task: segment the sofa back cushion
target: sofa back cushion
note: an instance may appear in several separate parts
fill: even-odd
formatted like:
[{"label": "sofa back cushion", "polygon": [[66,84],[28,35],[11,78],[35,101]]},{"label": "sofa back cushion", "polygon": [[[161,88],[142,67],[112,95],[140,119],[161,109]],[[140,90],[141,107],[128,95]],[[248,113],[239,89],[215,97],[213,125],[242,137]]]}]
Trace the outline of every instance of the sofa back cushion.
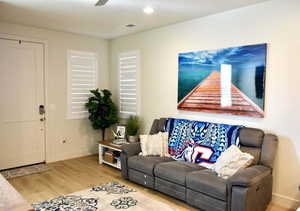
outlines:
[{"label": "sofa back cushion", "polygon": [[149,135],[150,134],[151,135],[156,134],[160,132],[165,132],[166,118],[161,118],[159,119],[155,119],[152,124],[150,131]]},{"label": "sofa back cushion", "polygon": [[277,152],[278,144],[278,138],[276,135],[270,134],[265,134],[263,143],[262,145],[261,156],[259,164],[261,164],[270,168],[273,168],[273,163]]},{"label": "sofa back cushion", "polygon": [[246,127],[240,129],[240,134],[239,138],[240,142],[240,147],[241,151],[251,154],[254,158],[253,163],[251,164],[256,165],[259,163],[261,155],[261,149],[264,137],[264,133],[262,130],[253,128],[246,128]]},{"label": "sofa back cushion", "polygon": [[254,147],[261,148],[263,141],[264,135],[264,131],[263,131],[259,129],[254,128],[250,128],[244,127],[246,128],[241,128],[240,133],[240,141],[241,145],[249,147]]},{"label": "sofa back cushion", "polygon": [[156,132],[157,134],[159,130],[158,129],[158,124],[159,120],[157,119],[155,119],[152,124],[149,134],[152,135],[156,134]]}]

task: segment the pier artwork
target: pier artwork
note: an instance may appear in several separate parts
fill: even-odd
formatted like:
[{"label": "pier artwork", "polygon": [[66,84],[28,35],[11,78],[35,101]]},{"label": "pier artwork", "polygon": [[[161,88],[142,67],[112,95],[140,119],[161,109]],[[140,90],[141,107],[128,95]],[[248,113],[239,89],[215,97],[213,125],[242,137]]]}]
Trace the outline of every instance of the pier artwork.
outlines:
[{"label": "pier artwork", "polygon": [[222,103],[222,98],[227,97],[222,95],[221,76],[220,72],[213,71],[210,75],[201,82],[189,93],[179,102],[177,106],[178,110],[183,110],[204,112],[219,113],[226,113],[236,115],[241,115],[255,117],[264,117],[264,111],[257,105],[239,89],[235,85],[231,83],[230,92],[232,96],[229,96],[230,104],[224,106]]}]

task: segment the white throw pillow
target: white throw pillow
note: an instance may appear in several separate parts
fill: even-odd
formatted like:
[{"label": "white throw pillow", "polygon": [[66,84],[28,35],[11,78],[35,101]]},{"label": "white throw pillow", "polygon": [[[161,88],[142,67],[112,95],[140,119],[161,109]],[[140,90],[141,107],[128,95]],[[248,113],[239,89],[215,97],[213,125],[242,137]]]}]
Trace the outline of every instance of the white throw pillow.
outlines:
[{"label": "white throw pillow", "polygon": [[227,150],[223,152],[217,160],[215,164],[213,165],[212,170],[216,172],[219,176],[225,179],[232,176],[234,174],[239,170],[247,167],[250,166],[254,159],[255,158],[251,155],[247,153],[243,153],[236,145],[231,145]]},{"label": "white throw pillow", "polygon": [[168,143],[169,133],[167,132],[159,132],[160,136],[161,134],[162,140],[162,148],[161,155],[159,156],[164,157],[171,157],[168,150],[169,149],[168,147]]},{"label": "white throw pillow", "polygon": [[154,134],[156,135],[140,135],[140,139],[141,145],[142,154],[143,156],[156,155],[160,155],[161,153],[162,140],[160,135],[158,134]]},{"label": "white throw pillow", "polygon": [[163,157],[166,156],[170,156],[168,152],[168,133],[164,133],[160,132],[158,134],[150,135],[140,135],[141,151],[142,149],[141,155],[145,156],[149,156],[150,155],[154,156],[158,155]]}]

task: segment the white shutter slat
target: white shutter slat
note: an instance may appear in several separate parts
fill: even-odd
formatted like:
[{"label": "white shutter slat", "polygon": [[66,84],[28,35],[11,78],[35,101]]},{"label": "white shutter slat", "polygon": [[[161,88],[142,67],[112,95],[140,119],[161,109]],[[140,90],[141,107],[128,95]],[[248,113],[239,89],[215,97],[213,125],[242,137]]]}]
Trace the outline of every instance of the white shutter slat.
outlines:
[{"label": "white shutter slat", "polygon": [[135,77],[136,73],[132,73],[130,74],[120,74],[120,80],[123,81],[128,81],[129,80],[136,81],[136,75]]},{"label": "white shutter slat", "polygon": [[120,79],[121,84],[136,84],[136,79]]},{"label": "white shutter slat", "polygon": [[122,103],[127,103],[125,102],[132,103],[136,103],[136,98],[121,98],[120,101]]},{"label": "white shutter slat", "polygon": [[90,79],[82,78],[84,79],[77,78],[73,78],[72,81],[72,83],[85,84],[95,83],[95,80],[94,79]]},{"label": "white shutter slat", "polygon": [[139,57],[138,52],[131,52],[129,53],[121,54],[119,58],[119,98],[120,114],[124,116],[124,117],[130,115],[137,115],[138,111],[138,89],[137,91],[138,84],[137,86],[138,81],[137,79],[139,64]]},{"label": "white shutter slat", "polygon": [[135,55],[131,55],[133,56],[121,56],[120,58],[120,62],[123,62],[127,60],[132,60],[137,59],[137,56]]},{"label": "white shutter slat", "polygon": [[136,106],[128,105],[126,105],[128,106],[124,105],[120,107],[122,108],[119,110],[123,111],[132,112],[136,112]]},{"label": "white shutter slat", "polygon": [[136,84],[120,84],[120,89],[132,89],[130,88],[135,89],[136,89]]},{"label": "white shutter slat", "polygon": [[88,116],[88,112],[85,107],[86,101],[87,103],[89,97],[93,95],[90,92],[91,89],[95,89],[97,86],[97,56],[95,53],[87,52],[73,51],[69,51],[68,58],[69,83],[68,87],[69,95],[68,93],[69,98],[68,103],[68,118],[72,119],[83,118]]},{"label": "white shutter slat", "polygon": [[78,99],[72,99],[72,104],[75,103],[80,103],[85,104],[87,102],[88,98],[82,98]]},{"label": "white shutter slat", "polygon": [[94,87],[94,81],[96,80],[89,80],[88,82],[88,80],[84,82],[83,82],[72,80],[72,86],[75,87],[79,87],[77,86],[82,87]]},{"label": "white shutter slat", "polygon": [[94,76],[94,72],[92,71],[88,71],[82,70],[80,71],[76,70],[72,70],[72,72],[74,75],[75,76],[81,77],[83,75],[92,77],[90,76]]},{"label": "white shutter slat", "polygon": [[127,65],[121,65],[122,70],[121,73],[125,71],[132,70],[133,71],[138,67],[135,65],[125,64]]}]

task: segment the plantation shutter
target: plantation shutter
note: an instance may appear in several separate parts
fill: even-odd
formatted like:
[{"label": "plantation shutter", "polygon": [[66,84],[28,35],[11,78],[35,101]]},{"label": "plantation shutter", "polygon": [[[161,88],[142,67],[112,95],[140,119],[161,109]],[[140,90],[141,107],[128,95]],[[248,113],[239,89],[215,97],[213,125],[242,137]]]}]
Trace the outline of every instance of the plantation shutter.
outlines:
[{"label": "plantation shutter", "polygon": [[137,52],[131,52],[120,54],[119,59],[119,99],[120,113],[121,117],[127,117],[131,115],[137,115],[138,113],[138,96],[138,88],[139,62],[140,64],[139,57],[139,52],[135,51]]},{"label": "plantation shutter", "polygon": [[97,53],[76,51],[70,50],[68,53],[68,111],[67,118],[72,119],[86,118],[88,116],[88,112],[86,108],[85,109],[85,104],[91,95],[90,90],[97,87]]}]

